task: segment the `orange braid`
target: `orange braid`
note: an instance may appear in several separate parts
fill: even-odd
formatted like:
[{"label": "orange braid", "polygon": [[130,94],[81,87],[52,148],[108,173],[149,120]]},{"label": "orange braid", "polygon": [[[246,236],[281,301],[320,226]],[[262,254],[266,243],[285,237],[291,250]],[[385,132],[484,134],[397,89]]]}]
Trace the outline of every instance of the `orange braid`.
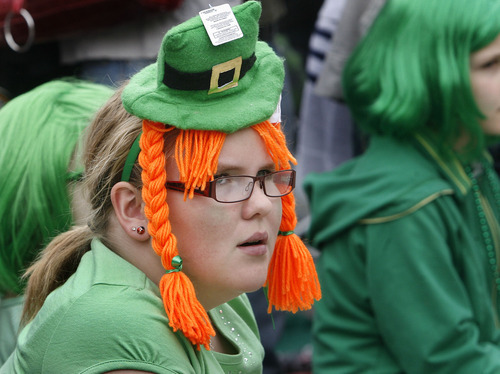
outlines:
[{"label": "orange braid", "polygon": [[[167,192],[165,186],[166,181],[165,160],[163,148],[164,142],[163,133],[169,130],[162,124],[144,120],[143,123],[143,133],[140,140],[140,145],[141,151],[138,158],[141,166],[143,168],[142,177],[143,184],[142,195],[145,202],[145,214],[149,221],[148,230],[153,238],[153,248],[158,255],[162,257],[162,263],[164,267],[170,266],[169,261],[166,261],[162,255],[164,253],[163,246],[176,248],[176,240],[175,236],[171,235],[171,228],[168,219],[169,210],[167,205],[162,203],[166,200]],[[165,245],[160,245],[160,237],[161,241]]]},{"label": "orange braid", "polygon": [[[272,258],[269,266],[267,279],[265,284],[268,288],[268,296],[269,302],[268,313],[272,311],[273,306],[278,310],[286,310],[294,312],[311,308],[314,301],[321,299],[321,291],[312,256],[299,237],[293,233],[297,220],[295,213],[295,201],[293,193],[282,197],[282,219],[279,231],[285,235],[279,235],[277,240]],[[253,126],[265,143],[268,151],[278,169],[288,169],[290,161],[296,165],[296,161],[287,148],[285,137],[278,124],[274,125],[267,121]]]},{"label": "orange braid", "polygon": [[[166,203],[166,177],[163,133],[171,129],[160,123],[143,120],[143,133],[140,140],[141,152],[139,156],[139,162],[143,170],[142,176],[143,184],[143,198],[145,202],[145,214],[149,222],[148,230],[152,237],[152,247],[161,258],[162,264],[167,270],[166,274],[161,278],[159,286],[166,312],[173,331],[181,330],[188,340],[199,349],[202,344],[209,351],[210,336],[214,336],[215,332],[211,324],[207,313],[197,299],[194,288],[190,280],[182,271],[182,262],[178,263],[178,256],[177,241],[171,230],[169,219],[169,209]],[[212,135],[213,132],[181,131],[176,143],[176,157],[178,166],[181,173],[181,181],[186,181],[191,190],[205,185],[207,180],[211,178],[216,169],[218,156],[225,137]],[[193,164],[193,160],[201,160],[198,154],[203,154],[206,146],[212,147],[210,154],[215,160],[205,157],[204,162],[205,168],[201,165]]]}]

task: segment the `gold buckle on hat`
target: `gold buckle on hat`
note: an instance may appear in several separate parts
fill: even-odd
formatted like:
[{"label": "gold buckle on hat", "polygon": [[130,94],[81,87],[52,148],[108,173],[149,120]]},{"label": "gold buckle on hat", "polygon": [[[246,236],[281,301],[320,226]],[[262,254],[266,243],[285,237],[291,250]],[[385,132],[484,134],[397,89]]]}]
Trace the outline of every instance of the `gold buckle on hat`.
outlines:
[{"label": "gold buckle on hat", "polygon": [[[208,94],[218,93],[234,87],[238,86],[242,63],[242,56],[236,58],[214,66],[213,65],[211,78],[210,83],[210,88]],[[232,81],[220,87],[218,85],[220,74],[229,71],[233,69],[235,70]]]}]

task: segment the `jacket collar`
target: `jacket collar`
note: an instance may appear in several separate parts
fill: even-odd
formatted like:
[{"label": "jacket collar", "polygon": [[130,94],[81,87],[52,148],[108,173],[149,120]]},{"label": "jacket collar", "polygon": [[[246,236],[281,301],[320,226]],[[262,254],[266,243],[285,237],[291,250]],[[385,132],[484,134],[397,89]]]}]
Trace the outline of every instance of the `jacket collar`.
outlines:
[{"label": "jacket collar", "polygon": [[[465,163],[461,160],[457,153],[451,151],[445,155],[439,152],[436,139],[428,134],[423,133],[415,134],[415,138],[417,146],[424,154],[435,162],[441,173],[449,182],[456,193],[457,197],[462,198],[469,193],[472,186],[472,183],[464,169]],[[486,150],[483,154],[483,162],[486,162],[491,165],[493,161],[490,154]],[[472,168],[478,169],[477,174],[482,174],[483,172],[480,162],[476,163],[471,163]]]}]

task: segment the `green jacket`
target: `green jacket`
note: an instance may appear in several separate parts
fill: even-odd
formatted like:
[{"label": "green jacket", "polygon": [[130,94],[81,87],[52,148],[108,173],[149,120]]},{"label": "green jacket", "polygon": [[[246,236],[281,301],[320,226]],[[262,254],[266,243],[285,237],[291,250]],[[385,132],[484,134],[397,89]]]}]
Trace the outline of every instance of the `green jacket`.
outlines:
[{"label": "green jacket", "polygon": [[[321,251],[318,268],[324,298],[315,305],[315,318],[313,327],[314,353],[314,374],[365,373],[448,373],[453,374],[500,373],[500,336],[498,328],[499,309],[496,286],[483,240],[474,198],[471,192],[471,182],[457,158],[446,161],[440,157],[429,140],[421,137],[406,143],[386,138],[373,137],[366,153],[329,173],[312,175],[306,179],[305,188],[310,201],[312,219],[309,236],[312,245]],[[495,240],[500,238],[499,211],[493,192],[481,171],[477,177],[485,202],[485,210],[492,211],[487,220]],[[495,249],[498,256],[499,240]]]}]

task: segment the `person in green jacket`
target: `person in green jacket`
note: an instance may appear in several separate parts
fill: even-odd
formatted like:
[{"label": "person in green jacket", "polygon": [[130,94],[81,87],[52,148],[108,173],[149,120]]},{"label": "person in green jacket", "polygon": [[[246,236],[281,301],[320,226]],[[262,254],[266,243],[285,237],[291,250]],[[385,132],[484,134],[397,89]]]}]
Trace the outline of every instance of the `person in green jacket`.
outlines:
[{"label": "person in green jacket", "polygon": [[72,79],[47,82],[9,101],[0,111],[0,311],[0,367],[15,348],[24,299],[25,280],[21,278],[22,273],[35,259],[44,246],[61,231],[66,231],[74,224],[85,224],[84,217],[85,206],[81,197],[79,180],[83,167],[78,157],[83,130],[89,125],[94,114],[110,97],[113,90],[102,85]]},{"label": "person in green jacket", "polygon": [[264,352],[251,306],[245,294],[266,285],[270,309],[297,311],[310,308],[321,294],[312,256],[294,231],[296,222],[293,193],[295,173],[291,166],[295,160],[287,148],[278,111],[284,76],[283,62],[266,43],[257,40],[261,7],[260,2],[250,1],[233,8],[225,5],[210,8],[167,32],[160,47],[157,62],[138,72],[100,110],[88,129],[83,155],[85,196],[89,197],[91,210],[85,227],[77,227],[59,235],[45,248],[40,259],[26,271],[29,277],[21,331],[16,349],[1,369],[0,373],[167,373],[172,374],[261,373]]},{"label": "person in green jacket", "polygon": [[350,57],[343,73],[343,86],[346,100],[356,121],[370,136],[370,146],[364,154],[327,173],[311,175],[305,183],[312,216],[308,236],[312,245],[321,251],[317,270],[324,294],[322,301],[316,304],[313,326],[313,369],[315,374],[360,373],[448,373],[453,374],[500,373],[500,183],[486,148],[500,137],[500,2],[489,0],[389,0],[368,32]]}]

